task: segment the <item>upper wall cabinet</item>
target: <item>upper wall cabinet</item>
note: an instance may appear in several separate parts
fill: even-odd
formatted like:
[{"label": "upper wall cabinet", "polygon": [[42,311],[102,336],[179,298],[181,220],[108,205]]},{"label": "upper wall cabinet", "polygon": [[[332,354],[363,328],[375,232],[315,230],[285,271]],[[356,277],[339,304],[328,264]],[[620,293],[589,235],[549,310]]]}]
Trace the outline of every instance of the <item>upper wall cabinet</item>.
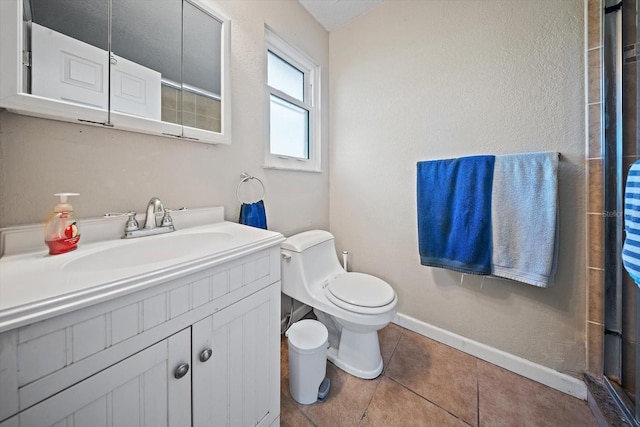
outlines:
[{"label": "upper wall cabinet", "polygon": [[0,0],[0,106],[14,112],[68,121],[91,123],[127,130],[212,143],[230,143],[231,119],[230,78],[229,74],[230,22],[197,0]]}]

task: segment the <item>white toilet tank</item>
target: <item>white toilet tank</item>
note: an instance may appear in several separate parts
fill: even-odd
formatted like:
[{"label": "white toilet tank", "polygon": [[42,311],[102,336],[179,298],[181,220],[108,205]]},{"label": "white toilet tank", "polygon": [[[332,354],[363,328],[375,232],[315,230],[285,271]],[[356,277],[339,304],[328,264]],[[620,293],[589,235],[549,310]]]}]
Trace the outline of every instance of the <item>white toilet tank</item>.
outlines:
[{"label": "white toilet tank", "polygon": [[336,254],[333,235],[327,231],[319,230],[311,230],[290,237],[281,244],[282,251],[285,256],[282,263],[282,292],[300,301],[305,302],[307,296],[312,295],[314,291],[320,292],[322,283],[327,279],[332,278],[344,272],[339,262]]}]

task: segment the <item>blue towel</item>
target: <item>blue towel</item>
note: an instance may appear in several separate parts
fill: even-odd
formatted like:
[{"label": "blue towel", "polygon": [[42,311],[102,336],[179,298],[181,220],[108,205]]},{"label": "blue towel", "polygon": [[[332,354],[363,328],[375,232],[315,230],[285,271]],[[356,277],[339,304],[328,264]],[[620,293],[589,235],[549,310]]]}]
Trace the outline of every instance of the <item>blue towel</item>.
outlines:
[{"label": "blue towel", "polygon": [[253,203],[248,204],[244,202],[241,206],[239,219],[239,223],[250,226],[263,229],[267,229],[267,223],[264,203],[261,199],[260,201]]},{"label": "blue towel", "polygon": [[622,254],[623,265],[636,284],[640,286],[640,161],[636,161],[631,167],[628,174],[625,190],[624,202],[625,238]]},{"label": "blue towel", "polygon": [[417,162],[417,202],[419,251],[422,265],[446,268],[466,273],[488,275],[491,271],[491,202],[493,175],[495,156],[474,156],[454,159]]}]

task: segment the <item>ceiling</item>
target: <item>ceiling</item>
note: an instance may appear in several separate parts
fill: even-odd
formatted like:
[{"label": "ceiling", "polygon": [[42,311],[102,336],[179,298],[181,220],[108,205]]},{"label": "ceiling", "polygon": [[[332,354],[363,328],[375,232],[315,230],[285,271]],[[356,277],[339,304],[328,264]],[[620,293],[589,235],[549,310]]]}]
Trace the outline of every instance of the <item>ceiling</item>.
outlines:
[{"label": "ceiling", "polygon": [[325,29],[330,32],[342,26],[357,17],[362,15],[374,7],[382,3],[385,0],[298,0]]}]

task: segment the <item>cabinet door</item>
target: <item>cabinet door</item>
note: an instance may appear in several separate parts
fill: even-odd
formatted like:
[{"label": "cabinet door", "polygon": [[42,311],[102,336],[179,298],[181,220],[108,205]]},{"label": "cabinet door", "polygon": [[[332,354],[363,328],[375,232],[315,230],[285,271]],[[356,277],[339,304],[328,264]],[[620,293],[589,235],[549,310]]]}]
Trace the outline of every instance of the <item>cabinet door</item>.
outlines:
[{"label": "cabinet door", "polygon": [[[193,426],[245,426],[268,425],[279,416],[279,388],[280,362],[279,339],[280,287],[279,282],[256,293],[193,325],[192,329],[193,361]],[[209,349],[213,350],[211,358],[201,363],[200,356]]]},{"label": "cabinet door", "polygon": [[99,48],[75,39],[32,22],[31,42],[32,46],[32,94],[48,98],[70,102],[101,109],[106,111],[108,106],[109,74],[108,53]]},{"label": "cabinet door", "polygon": [[110,107],[112,111],[123,113],[159,121],[161,117],[161,74],[151,69],[112,54],[111,58],[110,81]]},{"label": "cabinet door", "polygon": [[190,361],[190,331],[186,329],[140,352],[32,407],[1,424],[0,427],[31,427],[36,426],[111,427],[146,426],[150,427],[169,426],[181,427],[190,425],[190,398],[191,386],[189,372],[180,379],[175,378],[176,367]]}]

